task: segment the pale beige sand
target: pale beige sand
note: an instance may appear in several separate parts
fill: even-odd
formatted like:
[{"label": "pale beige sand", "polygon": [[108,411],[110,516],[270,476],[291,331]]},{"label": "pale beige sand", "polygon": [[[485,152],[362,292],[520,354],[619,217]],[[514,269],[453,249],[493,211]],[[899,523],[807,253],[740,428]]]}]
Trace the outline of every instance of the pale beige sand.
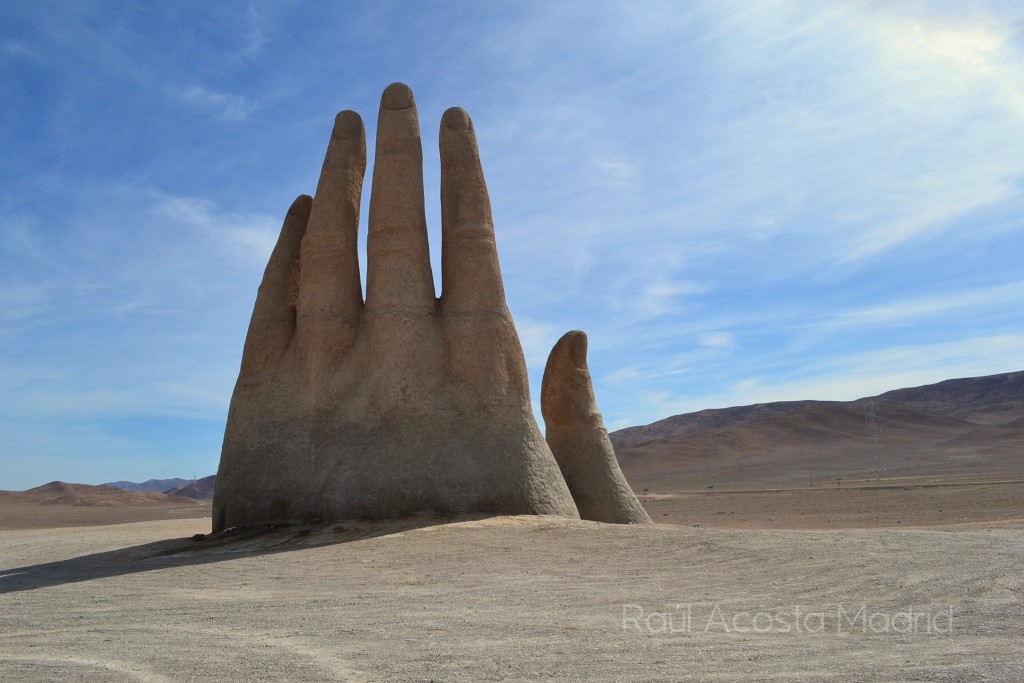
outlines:
[{"label": "pale beige sand", "polygon": [[[316,530],[287,528],[263,537],[193,542],[186,537],[209,529],[209,519],[160,521],[96,527],[2,531],[0,537],[0,680],[162,681],[167,680],[550,680],[1023,681],[1024,530],[722,530],[664,525],[633,527],[549,518],[497,518],[413,529],[417,521]],[[874,632],[836,622],[840,604],[851,616],[865,604],[869,615],[928,610],[940,630],[949,627],[942,611],[952,605],[952,633],[928,633],[924,618],[913,633],[884,632],[877,617]],[[792,621],[793,607],[825,614],[821,633],[781,632],[780,617]],[[771,633],[736,632],[713,617],[716,604],[724,620],[749,628],[745,613],[763,612],[776,621]],[[671,605],[690,605],[690,632],[657,633],[667,612],[682,629],[684,610]]]},{"label": "pale beige sand", "polygon": [[89,506],[73,505],[42,505],[16,498],[22,493],[0,492],[0,531],[23,529],[42,529],[62,527],[94,526],[149,521],[209,518],[211,514],[210,501],[195,501],[187,498],[171,501],[166,504],[140,505],[128,505],[120,504]]}]

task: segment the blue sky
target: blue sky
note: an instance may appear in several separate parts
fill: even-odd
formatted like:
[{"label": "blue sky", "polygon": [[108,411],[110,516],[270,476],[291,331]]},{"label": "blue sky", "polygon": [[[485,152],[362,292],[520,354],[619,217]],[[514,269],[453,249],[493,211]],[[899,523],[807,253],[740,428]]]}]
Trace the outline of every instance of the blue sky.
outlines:
[{"label": "blue sky", "polygon": [[801,1],[629,2],[60,2],[8,0],[0,8],[0,486],[18,490],[56,479],[87,482],[212,474],[257,285],[286,209],[297,194],[313,192],[335,112],[361,111],[372,136],[380,92],[394,80],[410,84],[420,106],[434,275],[440,276],[437,127],[444,108],[463,105],[473,116],[490,189],[506,286],[537,394],[547,353],[564,330],[585,329],[598,400],[610,430],[699,409],[787,399],[849,399],[949,378],[1021,370],[1024,362],[1024,7],[1018,2]]}]

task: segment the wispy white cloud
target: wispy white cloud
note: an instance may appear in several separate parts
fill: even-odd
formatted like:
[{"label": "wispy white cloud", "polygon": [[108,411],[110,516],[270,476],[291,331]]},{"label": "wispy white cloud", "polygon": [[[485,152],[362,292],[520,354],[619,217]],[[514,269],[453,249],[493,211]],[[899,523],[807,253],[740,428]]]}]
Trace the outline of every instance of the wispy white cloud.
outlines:
[{"label": "wispy white cloud", "polygon": [[639,169],[636,165],[620,159],[608,158],[595,158],[590,161],[596,169],[604,175],[606,185],[619,189],[635,187],[640,180]]},{"label": "wispy white cloud", "polygon": [[223,93],[214,91],[202,86],[193,86],[177,91],[177,96],[185,103],[210,109],[219,110],[221,117],[227,120],[238,121],[246,118],[258,109],[257,103],[243,96]]},{"label": "wispy white cloud", "polygon": [[256,56],[263,48],[267,40],[265,35],[264,26],[265,20],[255,2],[250,2],[246,9],[246,16],[247,28],[243,45],[239,53],[245,58],[250,59]]},{"label": "wispy white cloud", "polygon": [[37,314],[41,307],[42,303],[48,299],[50,288],[44,284],[16,283],[18,284],[4,285],[0,284],[0,316],[7,318],[22,318]]},{"label": "wispy white cloud", "polygon": [[617,302],[617,307],[626,319],[647,319],[662,316],[673,310],[679,310],[682,297],[701,294],[707,290],[706,286],[696,282],[681,280],[672,280],[664,276],[656,276],[637,291],[620,292],[620,298]]},{"label": "wispy white cloud", "polygon": [[941,317],[948,319],[949,315],[956,312],[971,314],[981,313],[990,318],[993,311],[1010,307],[1019,308],[1024,301],[1024,280],[975,289],[952,291],[896,300],[860,309],[843,312],[827,318],[823,326],[829,333],[854,328],[862,329],[881,326],[914,324],[926,319]]},{"label": "wispy white cloud", "polygon": [[938,87],[956,84],[968,89],[979,81],[992,86],[995,96],[1024,120],[1024,68],[1019,61],[1020,46],[1015,44],[1013,24],[994,16],[964,8],[965,14],[946,16],[928,10],[926,5],[892,5],[876,4],[873,9],[884,21],[884,48],[894,59],[904,63],[920,65],[924,69],[941,71],[943,75]]},{"label": "wispy white cloud", "polygon": [[37,54],[25,41],[14,39],[6,39],[0,42],[0,52],[6,55],[21,57],[22,56],[36,58]]},{"label": "wispy white cloud", "polygon": [[735,345],[733,335],[725,332],[716,331],[701,334],[699,341],[702,346],[719,349],[732,349]]},{"label": "wispy white cloud", "polygon": [[202,234],[204,238],[219,244],[229,253],[237,254],[256,263],[265,264],[276,242],[279,228],[274,218],[262,214],[225,212],[217,208],[211,200],[197,197],[180,197],[153,191],[143,193],[151,200],[149,212],[177,224],[186,226]]}]

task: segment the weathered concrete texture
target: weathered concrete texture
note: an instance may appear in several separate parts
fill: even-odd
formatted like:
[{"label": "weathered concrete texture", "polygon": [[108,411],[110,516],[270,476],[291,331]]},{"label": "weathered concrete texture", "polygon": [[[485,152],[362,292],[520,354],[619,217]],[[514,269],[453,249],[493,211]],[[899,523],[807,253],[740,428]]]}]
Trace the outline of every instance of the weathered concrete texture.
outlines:
[{"label": "weathered concrete texture", "polygon": [[557,342],[548,359],[542,383],[542,410],[547,429],[546,438],[572,494],[581,517],[588,520],[615,523],[652,523],[650,519],[622,474],[600,412],[597,407],[587,362],[587,337],[582,331],[569,331]]},{"label": "weathered concrete texture", "polygon": [[578,518],[577,508],[532,414],[525,361],[504,294],[488,197],[471,120],[460,108],[446,111],[440,129],[443,295],[435,299],[424,215],[422,156],[417,111],[410,89],[394,83],[383,94],[378,122],[368,235],[367,299],[362,301],[356,244],[361,193],[366,163],[365,131],[358,113],[342,112],[336,119],[315,197],[298,197],[289,212],[259,289],[228,418],[214,500],[214,529],[262,521],[394,517],[412,513],[550,514]]}]

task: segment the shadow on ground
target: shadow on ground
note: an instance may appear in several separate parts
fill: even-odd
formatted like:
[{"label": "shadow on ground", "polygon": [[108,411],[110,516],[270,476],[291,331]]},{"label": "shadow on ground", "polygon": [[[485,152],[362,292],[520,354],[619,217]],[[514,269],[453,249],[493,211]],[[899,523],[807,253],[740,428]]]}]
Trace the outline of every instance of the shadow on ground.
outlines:
[{"label": "shadow on ground", "polygon": [[326,545],[345,543],[398,533],[404,531],[456,522],[484,519],[487,515],[457,517],[415,516],[394,520],[362,520],[325,525],[295,524],[252,525],[245,527],[235,527],[216,533],[164,540],[131,547],[52,562],[0,570],[0,594],[10,593],[162,569],[226,561],[239,558],[279,553]]}]

